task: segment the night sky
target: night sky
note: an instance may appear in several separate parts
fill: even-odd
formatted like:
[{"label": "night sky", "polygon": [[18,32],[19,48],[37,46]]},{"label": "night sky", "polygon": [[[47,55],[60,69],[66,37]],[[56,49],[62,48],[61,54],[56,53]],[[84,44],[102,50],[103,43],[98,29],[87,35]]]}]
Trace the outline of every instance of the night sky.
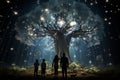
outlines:
[{"label": "night sky", "polygon": [[[22,43],[15,38],[15,36],[17,33],[17,31],[15,29],[15,24],[19,17],[28,13],[32,10],[39,5],[40,5],[45,2],[47,2],[50,0],[0,0],[0,65],[9,65],[14,64],[21,65],[25,65],[29,63],[32,64],[35,58],[34,56],[35,56],[30,49],[36,48],[32,46],[32,47]],[[109,62],[105,62],[110,65],[119,65],[120,63],[119,49],[120,45],[119,46],[120,36],[119,22],[120,14],[120,9],[119,0],[76,0],[76,1],[85,3],[93,12],[97,14],[103,19],[104,23],[104,33],[105,33],[103,41],[101,43],[102,45],[95,46],[91,47],[91,49],[97,52],[98,51],[99,53],[99,51],[104,55],[106,55],[103,57],[110,57],[110,62],[108,61]],[[106,61],[108,58],[103,59]],[[90,64],[91,62],[91,60],[87,60],[89,61]],[[35,54],[39,54],[37,51]],[[27,53],[29,53],[30,56],[29,57]],[[94,55],[95,55],[95,53],[91,54]]]}]

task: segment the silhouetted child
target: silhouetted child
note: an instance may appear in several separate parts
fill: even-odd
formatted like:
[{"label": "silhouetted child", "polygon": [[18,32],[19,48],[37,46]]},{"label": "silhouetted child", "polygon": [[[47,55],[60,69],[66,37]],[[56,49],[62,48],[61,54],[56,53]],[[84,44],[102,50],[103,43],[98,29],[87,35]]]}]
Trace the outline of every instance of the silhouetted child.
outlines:
[{"label": "silhouetted child", "polygon": [[37,77],[38,73],[38,68],[39,64],[37,58],[34,64],[34,77]]},{"label": "silhouetted child", "polygon": [[41,73],[42,77],[45,77],[46,69],[46,65],[45,60],[44,58],[41,64]]},{"label": "silhouetted child", "polygon": [[62,76],[64,79],[64,75],[67,79],[67,69],[69,64],[68,59],[65,55],[65,53],[63,53],[63,57],[61,59],[60,64],[62,68]]},{"label": "silhouetted child", "polygon": [[53,60],[54,71],[54,75],[58,75],[58,64],[59,60],[58,55],[56,55]]}]

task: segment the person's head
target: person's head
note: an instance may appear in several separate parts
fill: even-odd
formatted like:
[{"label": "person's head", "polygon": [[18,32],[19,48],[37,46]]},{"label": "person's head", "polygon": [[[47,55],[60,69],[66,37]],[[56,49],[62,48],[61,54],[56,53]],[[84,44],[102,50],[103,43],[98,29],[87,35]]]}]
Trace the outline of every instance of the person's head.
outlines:
[{"label": "person's head", "polygon": [[58,55],[55,55],[55,58],[58,58]]},{"label": "person's head", "polygon": [[65,53],[63,53],[63,57],[65,57]]},{"label": "person's head", "polygon": [[38,62],[38,59],[36,59],[36,62]]},{"label": "person's head", "polygon": [[43,62],[45,62],[45,59],[43,59]]}]

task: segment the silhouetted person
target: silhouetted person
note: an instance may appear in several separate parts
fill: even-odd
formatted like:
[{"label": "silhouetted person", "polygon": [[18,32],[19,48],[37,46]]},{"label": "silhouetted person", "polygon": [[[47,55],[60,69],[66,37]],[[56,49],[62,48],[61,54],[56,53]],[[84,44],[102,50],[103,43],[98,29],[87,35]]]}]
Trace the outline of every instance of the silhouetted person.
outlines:
[{"label": "silhouetted person", "polygon": [[38,68],[39,64],[37,58],[34,64],[34,77],[37,77],[38,73]]},{"label": "silhouetted person", "polygon": [[45,77],[46,69],[46,65],[45,60],[44,58],[41,64],[41,74],[44,79]]},{"label": "silhouetted person", "polygon": [[64,75],[67,79],[67,69],[69,64],[68,59],[65,55],[65,53],[63,53],[63,57],[61,59],[60,64],[62,68],[62,75],[64,79]]},{"label": "silhouetted person", "polygon": [[58,55],[55,55],[54,59],[53,60],[54,71],[54,75],[58,75],[58,65],[59,59]]}]

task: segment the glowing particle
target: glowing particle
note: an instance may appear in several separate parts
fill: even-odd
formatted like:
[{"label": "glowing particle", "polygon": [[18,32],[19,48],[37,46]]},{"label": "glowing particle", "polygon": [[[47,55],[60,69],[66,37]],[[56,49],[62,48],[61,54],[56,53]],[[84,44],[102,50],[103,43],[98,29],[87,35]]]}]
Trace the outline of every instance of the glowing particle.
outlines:
[{"label": "glowing particle", "polygon": [[3,17],[1,14],[0,17]]},{"label": "glowing particle", "polygon": [[13,49],[15,48],[10,48],[11,51],[15,50]]},{"label": "glowing particle", "polygon": [[18,15],[18,12],[17,11],[13,11],[14,15]]},{"label": "glowing particle", "polygon": [[108,10],[106,10],[105,13],[108,13]]},{"label": "glowing particle", "polygon": [[34,35],[32,31],[28,32],[29,35],[32,36]]},{"label": "glowing particle", "polygon": [[114,11],[110,10],[111,13]]},{"label": "glowing particle", "polygon": [[74,55],[74,58],[76,58],[76,55]]},{"label": "glowing particle", "polygon": [[24,63],[28,62],[26,61],[28,60],[24,60]]},{"label": "glowing particle", "polygon": [[109,25],[111,25],[111,22],[108,22]]},{"label": "glowing particle", "polygon": [[87,0],[84,1],[87,2]]},{"label": "glowing particle", "polygon": [[77,23],[74,21],[73,20],[70,24],[70,26],[75,26]]},{"label": "glowing particle", "polygon": [[49,12],[49,9],[47,8],[43,11],[48,12]]},{"label": "glowing particle", "polygon": [[111,17],[108,18],[111,19]]},{"label": "glowing particle", "polygon": [[83,36],[83,40],[86,40],[85,36],[84,38]]},{"label": "glowing particle", "polygon": [[31,51],[29,54],[30,55],[32,55]]},{"label": "glowing particle", "polygon": [[93,63],[91,62],[93,61],[89,60],[89,64]]},{"label": "glowing particle", "polygon": [[60,20],[57,22],[60,28],[61,27],[65,24],[65,21],[64,20]]},{"label": "glowing particle", "polygon": [[42,15],[40,18],[41,21],[44,21],[45,19]]},{"label": "glowing particle", "polygon": [[104,1],[107,2],[109,2],[109,0]]},{"label": "glowing particle", "polygon": [[107,21],[109,19],[106,18],[103,20]]},{"label": "glowing particle", "polygon": [[118,11],[120,11],[120,8],[118,8]]},{"label": "glowing particle", "polygon": [[110,54],[109,52],[108,56],[112,56],[111,52]]},{"label": "glowing particle", "polygon": [[97,0],[96,2],[95,0],[95,4],[98,4]]},{"label": "glowing particle", "polygon": [[6,0],[6,1],[9,5],[10,1],[10,0]]},{"label": "glowing particle", "polygon": [[91,7],[93,4],[94,3],[90,3]]},{"label": "glowing particle", "polygon": [[17,64],[13,63],[10,65],[14,66]]},{"label": "glowing particle", "polygon": [[111,61],[110,63],[108,63],[109,66],[113,66],[112,65]]}]

